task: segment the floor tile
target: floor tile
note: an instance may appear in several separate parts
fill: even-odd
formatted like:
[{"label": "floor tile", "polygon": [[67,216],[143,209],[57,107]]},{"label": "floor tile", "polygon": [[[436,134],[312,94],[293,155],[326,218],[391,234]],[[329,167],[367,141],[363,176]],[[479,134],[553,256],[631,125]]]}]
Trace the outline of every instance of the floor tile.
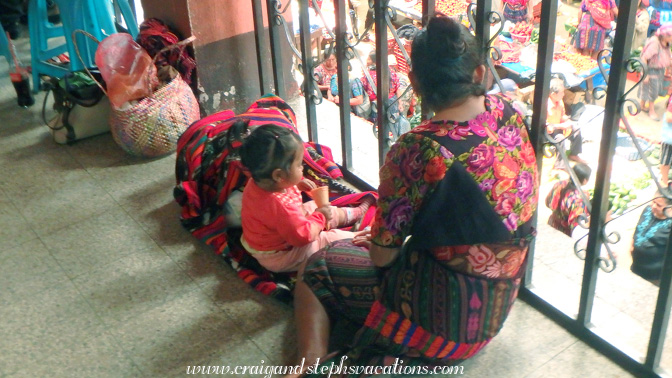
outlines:
[{"label": "floor tile", "polygon": [[484,377],[497,376],[503,372],[511,373],[515,372],[513,376],[522,377],[538,368],[571,345],[576,342],[575,338],[523,302],[518,300],[515,304],[501,331],[478,355],[464,363],[465,376]]},{"label": "floor tile", "polygon": [[0,190],[0,250],[6,250],[32,239],[38,238],[28,223],[4,192]]},{"label": "floor tile", "polygon": [[148,376],[160,376],[164,373],[184,369],[189,365],[197,364],[215,353],[224,353],[246,342],[245,332],[239,329],[235,322],[220,308],[211,304],[200,291],[192,291],[175,297],[148,311],[137,315],[114,327],[112,333],[121,346],[127,351],[143,373]]},{"label": "floor tile", "polygon": [[166,157],[155,159],[146,159],[129,157],[108,167],[92,167],[87,169],[106,191],[119,202],[143,197],[148,194],[155,193],[161,190],[165,190],[175,184],[175,158],[172,154]]},{"label": "floor tile", "polygon": [[27,295],[31,295],[49,289],[55,285],[68,280],[68,278],[40,240],[34,239],[8,250],[0,250],[0,303],[10,302]]},{"label": "floor tile", "polygon": [[236,278],[214,287],[211,291],[215,298],[216,303],[234,319],[246,333],[274,363],[291,363],[295,357],[295,333],[293,317],[293,310],[290,306],[256,292],[241,280]]},{"label": "floor tile", "polygon": [[66,273],[72,278],[104,266],[120,259],[130,254],[146,251],[157,251],[157,245],[126,212],[118,208],[114,208],[104,214],[93,217],[65,228],[41,238]]},{"label": "floor tile", "polygon": [[[243,339],[228,342],[227,347],[217,351],[201,361],[194,362],[190,365],[180,367],[168,374],[173,377],[186,377],[187,366],[191,366],[191,372],[200,367],[201,371],[210,372],[210,374],[201,374],[204,376],[222,376],[221,371],[229,371],[231,375],[238,377],[248,377],[252,378],[264,375],[250,373],[250,370],[242,370],[246,367],[250,369],[255,366],[272,366],[265,354],[253,342]],[[221,369],[219,374],[216,373],[215,367]],[[207,370],[209,366],[211,370]],[[238,374],[234,374],[237,370]]]},{"label": "floor tile", "polygon": [[118,345],[112,336],[106,331],[85,332],[76,330],[67,335],[62,335],[52,340],[48,337],[43,338],[38,345],[33,346],[29,355],[18,356],[20,367],[8,376],[12,377],[24,377],[28,378],[41,377],[142,377],[141,372],[127,355]]},{"label": "floor tile", "polygon": [[107,265],[98,268],[76,277],[73,281],[103,321],[111,327],[117,327],[146,312],[170,302],[175,298],[199,288],[159,247],[133,253]]},{"label": "floor tile", "polygon": [[18,185],[7,188],[5,192],[19,210],[29,224],[35,231],[41,237],[104,212],[115,206],[115,202],[87,172],[80,168],[76,168],[70,171],[64,171],[61,176],[42,177],[38,175],[26,182],[25,186]]},{"label": "floor tile", "polygon": [[527,376],[529,378],[556,378],[575,377],[618,378],[631,377],[632,375],[607,359],[596,351],[585,344],[581,342],[576,342],[565,350]]},{"label": "floor tile", "polygon": [[86,169],[108,167],[123,161],[129,157],[127,153],[119,146],[114,141],[110,133],[106,133],[78,141],[67,147],[67,152]]},{"label": "floor tile", "polygon": [[155,192],[141,194],[120,200],[121,206],[125,209],[132,218],[136,220],[149,235],[161,246],[170,246],[176,244],[181,244],[187,241],[195,240],[191,235],[181,224],[179,219],[181,208],[175,201],[172,192],[174,185],[174,180],[168,185]]},{"label": "floor tile", "polygon": [[88,336],[88,332],[102,332],[105,327],[86,300],[81,295],[75,286],[68,280],[52,286],[47,290],[3,300],[0,306],[0,332],[3,336],[0,340],[0,366],[9,371],[20,370],[29,366],[24,363],[39,364],[55,354],[58,349],[57,345],[61,343],[72,343],[75,335],[83,337]]}]

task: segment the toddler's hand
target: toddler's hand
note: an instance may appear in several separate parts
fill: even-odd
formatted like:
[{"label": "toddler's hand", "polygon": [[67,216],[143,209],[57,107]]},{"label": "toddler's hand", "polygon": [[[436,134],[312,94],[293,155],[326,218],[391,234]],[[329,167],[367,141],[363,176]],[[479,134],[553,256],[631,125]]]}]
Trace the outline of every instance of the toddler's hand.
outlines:
[{"label": "toddler's hand", "polygon": [[297,187],[300,191],[307,192],[317,188],[316,184],[312,181],[306,179],[302,179],[297,185]]}]

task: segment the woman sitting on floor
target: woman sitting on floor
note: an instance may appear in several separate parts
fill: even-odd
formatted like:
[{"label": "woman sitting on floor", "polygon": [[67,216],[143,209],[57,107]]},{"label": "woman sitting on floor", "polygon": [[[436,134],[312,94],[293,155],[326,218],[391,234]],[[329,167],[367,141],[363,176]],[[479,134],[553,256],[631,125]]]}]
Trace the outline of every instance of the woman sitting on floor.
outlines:
[{"label": "woman sitting on floor", "polygon": [[[570,178],[555,183],[548,195],[545,202],[547,207],[553,211],[548,220],[548,225],[562,232],[571,237],[574,230],[579,224],[579,220],[582,215],[588,218],[589,214],[586,203],[583,200],[580,193],[581,187],[577,188]],[[591,169],[587,164],[577,163],[573,169],[581,185],[586,185],[590,179]]]},{"label": "woman sitting on floor", "polygon": [[348,356],[344,363],[356,366],[376,366],[393,362],[395,357],[403,358],[404,364],[451,365],[472,357],[500,331],[517,295],[529,245],[534,236],[531,220],[537,205],[537,181],[536,158],[521,116],[501,97],[484,94],[485,57],[479,41],[460,23],[448,17],[434,17],[413,42],[411,80],[425,105],[436,115],[401,137],[390,150],[380,171],[379,206],[370,231],[358,234],[354,239],[336,242],[310,257],[304,274],[296,285],[295,304],[299,357],[305,357],[305,367],[327,354],[331,320],[347,320],[359,328],[350,348],[333,357],[338,364],[343,354]]}]

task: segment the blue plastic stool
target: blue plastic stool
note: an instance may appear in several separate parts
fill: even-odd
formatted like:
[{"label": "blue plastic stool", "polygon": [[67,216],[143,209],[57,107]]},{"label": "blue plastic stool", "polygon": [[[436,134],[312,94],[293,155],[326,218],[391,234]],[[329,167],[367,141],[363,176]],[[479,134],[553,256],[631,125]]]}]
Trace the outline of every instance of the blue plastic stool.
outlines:
[{"label": "blue plastic stool", "polygon": [[[46,75],[60,78],[67,72],[69,68],[48,63],[47,60],[68,51],[65,43],[58,44],[54,39],[60,37],[64,37],[64,30],[62,26],[57,26],[48,21],[48,17],[47,4],[46,0],[30,0],[28,10],[29,30],[31,46],[31,61],[33,81],[33,90],[36,94],[39,89],[40,75]],[[52,47],[50,48],[50,40],[52,40]]]},{"label": "blue plastic stool", "polygon": [[[94,58],[97,44],[81,34],[74,37],[81,55],[81,61],[78,56],[73,41],[73,30],[85,30],[101,42],[105,37],[118,32],[114,15],[114,2],[118,6],[131,34],[135,38],[138,33],[138,27],[130,6],[127,0],[93,0],[55,0],[59,8],[62,26],[56,27],[48,22],[46,0],[30,0],[29,9],[29,21],[33,77],[35,83],[39,83],[40,74],[60,78],[70,71],[78,71],[84,69],[84,65],[91,67],[95,66]],[[70,61],[69,65],[60,66],[48,63],[47,60],[67,51],[69,55]],[[49,49],[48,40],[56,37],[65,37],[65,44]]]},{"label": "blue plastic stool", "polygon": [[2,26],[1,24],[0,27],[0,55],[4,56],[7,60],[8,63],[10,67],[10,71],[12,71],[13,63],[13,61],[9,45],[9,42],[5,31]]}]

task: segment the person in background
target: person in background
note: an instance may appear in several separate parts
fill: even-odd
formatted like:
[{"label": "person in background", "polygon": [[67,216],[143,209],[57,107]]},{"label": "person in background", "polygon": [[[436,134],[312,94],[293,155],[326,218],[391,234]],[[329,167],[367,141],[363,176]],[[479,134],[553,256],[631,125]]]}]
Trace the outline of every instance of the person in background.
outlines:
[{"label": "person in background", "polygon": [[670,97],[664,117],[662,124],[661,149],[660,158],[660,183],[663,188],[669,188],[669,170],[672,163],[672,97]]},{"label": "person in background", "polygon": [[672,42],[672,25],[668,24],[660,27],[655,34],[648,39],[642,51],[640,58],[648,67],[647,74],[639,91],[640,103],[642,109],[648,112],[650,118],[655,121],[661,121],[656,113],[654,103],[659,96],[664,83],[665,70],[669,68],[672,61],[672,56],[670,52],[670,45]]},{"label": "person in background", "polygon": [[532,0],[501,0],[502,4],[502,12],[504,21],[509,21],[513,23],[526,22],[532,24],[533,22],[533,4]]},{"label": "person in background", "polygon": [[357,35],[360,37],[364,37],[363,34],[366,28],[367,22],[367,17],[370,10],[368,0],[350,0],[351,5],[355,12],[357,23],[356,21],[356,25]]},{"label": "person in background", "polygon": [[[590,215],[587,209],[587,205],[583,200],[580,193],[581,187],[577,187],[571,179],[556,182],[547,196],[545,202],[546,206],[553,211],[549,218],[547,224],[571,237],[574,230],[579,224],[580,215],[587,217]],[[577,163],[573,168],[581,186],[586,185],[590,179],[591,169],[587,164]]]},{"label": "person in background", "polygon": [[[372,51],[367,58],[367,65],[366,69],[373,82],[369,82],[368,78],[364,75],[362,76],[361,81],[371,103],[371,114],[368,120],[376,124],[378,115],[377,112],[377,101],[378,97],[376,93],[377,84],[376,61],[376,52]],[[391,69],[389,76],[390,80],[389,85],[388,105],[392,104],[397,98],[397,93],[400,83],[397,74]],[[398,106],[393,106],[389,108],[390,118],[397,120],[400,113]]]},{"label": "person in background", "polygon": [[639,0],[639,6],[636,15],[635,28],[633,37],[633,41],[631,49],[632,51],[639,50],[643,48],[647,38],[650,22],[650,16],[648,12],[647,8],[641,0]]},{"label": "person in background", "polygon": [[411,85],[409,76],[399,70],[397,59],[394,55],[388,55],[388,65],[391,71],[395,73],[399,80],[399,85],[396,94],[399,99],[398,104],[401,115],[405,117],[408,116],[410,110],[415,103],[414,95],[412,87],[406,91]]},{"label": "person in background", "polygon": [[325,96],[330,88],[331,82],[331,77],[337,73],[337,61],[335,52],[331,49],[324,52],[325,60],[313,70],[317,78],[318,89],[319,88]]},{"label": "person in background", "polygon": [[667,252],[667,245],[672,225],[672,218],[669,217],[669,212],[666,208],[672,205],[672,201],[666,198],[657,191],[656,198],[643,211],[637,224],[633,237],[633,243],[631,248],[632,260],[631,271],[634,273],[658,286],[660,281],[663,266]]},{"label": "person in background", "polygon": [[9,33],[9,39],[18,39],[20,34],[19,22],[23,14],[23,0],[0,0],[0,23],[5,31],[5,32]]},{"label": "person in background", "polygon": [[574,35],[574,46],[579,53],[596,59],[598,54],[604,47],[604,41],[606,36],[611,28],[611,22],[618,16],[618,8],[613,0],[582,0],[578,18],[579,24]]},{"label": "person in background", "polygon": [[[349,105],[350,103],[352,113],[362,118],[366,119],[370,116],[371,110],[371,104],[367,95],[364,91],[360,78],[351,78],[349,79],[350,94]],[[333,102],[339,104],[341,100],[339,96],[338,83],[338,75],[334,74],[331,78],[330,89],[328,93],[328,100]]]},{"label": "person in background", "polygon": [[[568,158],[573,161],[586,164],[588,163],[578,156],[582,151],[582,145],[583,141],[580,130],[575,130],[574,123],[565,112],[565,105],[563,100],[565,88],[563,80],[559,78],[553,78],[550,84],[550,91],[548,101],[547,126],[547,131],[553,138],[558,139],[567,138],[570,142],[570,149]],[[560,162],[560,156],[557,161]]]},{"label": "person in background", "polygon": [[513,79],[505,78],[501,80],[504,91],[502,94],[501,89],[497,83],[495,83],[492,89],[487,94],[501,94],[511,101],[514,108],[516,110],[525,117],[528,115],[528,105],[521,100],[521,96],[519,88]]}]

